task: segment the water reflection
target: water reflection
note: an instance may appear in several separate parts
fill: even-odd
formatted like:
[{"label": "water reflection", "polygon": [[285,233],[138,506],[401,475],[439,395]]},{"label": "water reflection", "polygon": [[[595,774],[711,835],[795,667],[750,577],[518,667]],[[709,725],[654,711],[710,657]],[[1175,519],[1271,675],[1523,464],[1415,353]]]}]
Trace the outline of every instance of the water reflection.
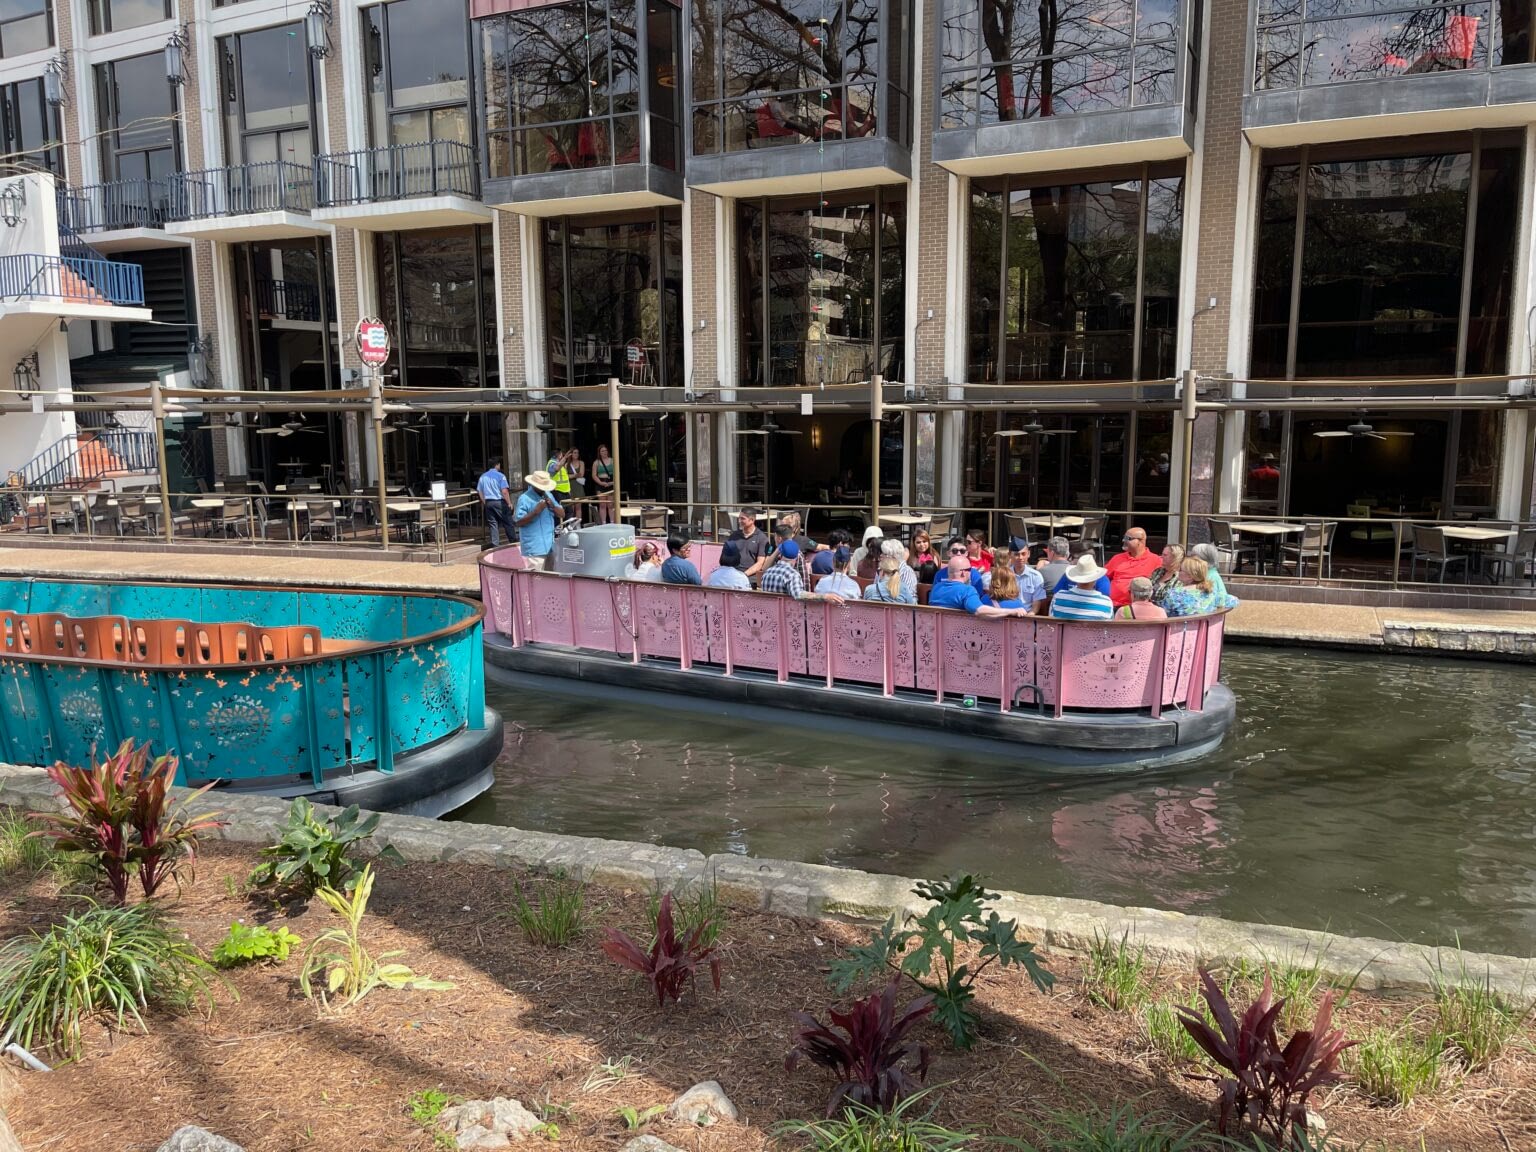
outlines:
[{"label": "water reflection", "polygon": [[490,691],[510,727],[496,787],[460,815],[476,821],[922,875],[961,869],[982,870],[995,884],[1020,890],[1401,938],[1521,953],[1536,953],[1536,791],[1527,753],[1536,734],[1536,671],[1510,666],[1383,659],[1237,648],[1228,654],[1224,671],[1240,699],[1239,725],[1218,754],[1171,773],[1064,783],[1031,777],[1027,767],[997,758],[977,760],[900,741],[864,741],[798,728],[790,715],[780,727],[757,728],[714,717],[589,705],[557,696]]}]

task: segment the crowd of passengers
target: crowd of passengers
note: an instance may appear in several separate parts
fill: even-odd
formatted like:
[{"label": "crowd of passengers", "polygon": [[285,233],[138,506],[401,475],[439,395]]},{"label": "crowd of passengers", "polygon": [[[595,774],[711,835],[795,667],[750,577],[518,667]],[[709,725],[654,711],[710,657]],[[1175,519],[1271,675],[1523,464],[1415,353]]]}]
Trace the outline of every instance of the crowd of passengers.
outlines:
[{"label": "crowd of passengers", "polygon": [[693,544],[685,535],[673,535],[667,542],[667,558],[653,541],[639,540],[626,579],[766,592],[842,604],[851,599],[917,605],[919,584],[929,586],[927,606],[953,609],[984,617],[1043,615],[1072,620],[1122,619],[1147,620],[1207,614],[1238,603],[1225,589],[1213,544],[1196,544],[1187,556],[1178,544],[1169,544],[1160,555],[1149,551],[1145,529],[1133,527],[1122,537],[1122,550],[1100,567],[1090,546],[1079,548],[1063,536],[1050,538],[1040,559],[1031,563],[1029,546],[989,546],[979,529],[953,538],[937,550],[926,530],[915,531],[911,544],[885,537],[879,527],[869,526],[856,549],[849,532],[835,528],[822,543],[805,536],[798,513],[784,513],[772,537],[759,526],[755,511],[743,509],[736,529],[723,544],[717,568],[704,580],[690,557]]}]

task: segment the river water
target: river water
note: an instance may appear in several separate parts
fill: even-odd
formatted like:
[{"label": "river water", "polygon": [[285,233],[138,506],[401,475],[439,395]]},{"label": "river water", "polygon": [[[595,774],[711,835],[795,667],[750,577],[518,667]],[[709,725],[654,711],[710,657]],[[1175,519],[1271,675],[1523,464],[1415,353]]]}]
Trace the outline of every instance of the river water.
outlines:
[{"label": "river water", "polygon": [[1142,776],[1064,781],[1033,776],[1027,767],[903,743],[899,730],[879,743],[797,728],[792,713],[777,727],[572,700],[488,686],[489,701],[507,719],[508,737],[493,790],[456,814],[457,818],[541,830],[848,866],[920,877],[970,869],[1002,888],[1398,939],[1536,956],[1536,669],[1511,665],[1230,646],[1224,655],[1223,675],[1238,697],[1239,721],[1219,751],[1194,764]]}]

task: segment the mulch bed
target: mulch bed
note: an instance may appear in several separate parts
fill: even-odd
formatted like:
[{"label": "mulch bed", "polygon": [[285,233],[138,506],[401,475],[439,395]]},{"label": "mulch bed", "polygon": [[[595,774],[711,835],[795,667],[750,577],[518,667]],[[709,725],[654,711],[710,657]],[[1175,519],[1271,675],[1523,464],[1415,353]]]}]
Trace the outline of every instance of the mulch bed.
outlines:
[{"label": "mulch bed", "polygon": [[[297,991],[297,963],[234,970],[211,1018],[153,1016],[149,1035],[91,1032],[82,1058],[50,1075],[25,1073],[11,1119],[26,1150],[152,1150],[182,1123],[198,1123],[256,1152],[430,1150],[434,1141],[402,1111],[411,1094],[434,1087],[463,1098],[515,1097],[558,1124],[558,1147],[615,1149],[632,1136],[617,1117],[618,1107],[665,1104],[697,1081],[717,1079],[741,1111],[744,1120],[703,1130],[657,1120],[646,1129],[690,1152],[766,1149],[776,1121],[820,1116],[831,1081],[809,1064],[791,1076],[782,1069],[795,1008],[822,1012],[830,996],[823,970],[838,947],[862,938],[863,929],[732,911],[721,939],[728,947],[721,993],[704,986],[678,1006],[659,1010],[643,984],[599,953],[600,926],[615,925],[646,939],[647,893],[587,890],[587,932],[563,950],[528,945],[509,914],[518,877],[507,871],[460,865],[384,866],[376,887],[364,940],[375,953],[398,948],[416,972],[457,983],[449,992],[375,991],[353,1009],[326,1015]],[[1212,1090],[1148,1051],[1137,1017],[1095,1007],[1082,995],[1077,962],[1057,954],[1048,960],[1059,981],[1052,995],[1039,995],[1017,969],[987,972],[978,987],[983,1033],[973,1052],[956,1052],[934,1025],[923,1034],[936,1055],[937,1121],[993,1135],[1027,1137],[1052,1109],[1124,1104],[1189,1125],[1210,1117]],[[1395,1150],[1499,1149],[1520,1152],[1536,1148],[1536,1045],[1529,1030],[1494,1066],[1405,1109],[1378,1108],[1347,1086],[1320,1101],[1331,1132],[1345,1144]],[[201,856],[195,881],[172,899],[174,915],[198,946],[210,950],[234,918],[285,924],[309,941],[333,920],[320,902],[289,910],[239,890],[255,856],[250,849],[215,843]],[[0,937],[45,927],[61,908],[55,883],[46,875],[0,877]],[[1404,1018],[1416,1001],[1355,993],[1339,1012],[1339,1022],[1354,1033]],[[632,1056],[634,1070],[621,1082],[596,1091],[586,1085],[598,1064]],[[1163,974],[1165,986],[1193,987],[1193,973]]]}]

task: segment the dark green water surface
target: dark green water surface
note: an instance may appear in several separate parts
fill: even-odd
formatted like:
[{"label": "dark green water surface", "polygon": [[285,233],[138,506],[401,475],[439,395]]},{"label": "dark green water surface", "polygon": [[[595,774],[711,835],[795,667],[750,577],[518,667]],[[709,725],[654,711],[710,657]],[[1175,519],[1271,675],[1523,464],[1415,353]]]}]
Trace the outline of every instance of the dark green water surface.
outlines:
[{"label": "dark green water surface", "polygon": [[651,709],[620,707],[488,686],[490,702],[507,720],[508,737],[493,790],[455,815],[481,822],[927,876],[963,869],[983,872],[993,885],[1016,890],[1433,943],[1536,956],[1536,670],[1519,666],[1230,646],[1222,670],[1239,700],[1239,721],[1221,749],[1198,763],[1149,775],[1064,781],[1033,776],[1027,767],[905,742],[897,729],[880,742],[797,728],[793,714],[771,727]]}]

